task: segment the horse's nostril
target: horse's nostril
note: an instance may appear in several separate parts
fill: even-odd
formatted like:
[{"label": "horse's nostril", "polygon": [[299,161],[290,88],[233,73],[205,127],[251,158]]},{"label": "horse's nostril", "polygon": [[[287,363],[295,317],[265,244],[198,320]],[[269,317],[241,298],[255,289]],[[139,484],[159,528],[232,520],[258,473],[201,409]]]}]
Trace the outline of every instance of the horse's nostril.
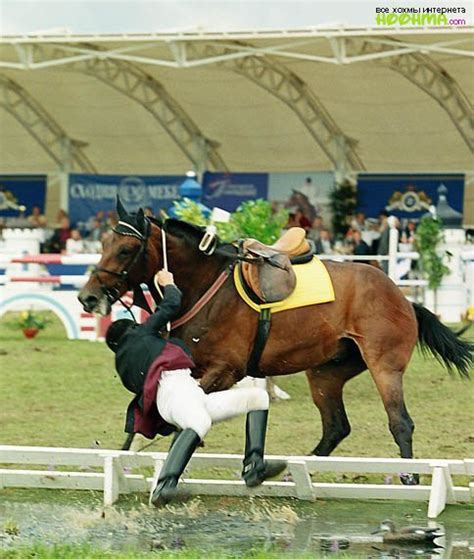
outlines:
[{"label": "horse's nostril", "polygon": [[81,295],[78,297],[85,310],[89,311],[89,312],[94,310],[98,304],[98,297],[92,294],[88,294],[90,295],[84,296]]}]

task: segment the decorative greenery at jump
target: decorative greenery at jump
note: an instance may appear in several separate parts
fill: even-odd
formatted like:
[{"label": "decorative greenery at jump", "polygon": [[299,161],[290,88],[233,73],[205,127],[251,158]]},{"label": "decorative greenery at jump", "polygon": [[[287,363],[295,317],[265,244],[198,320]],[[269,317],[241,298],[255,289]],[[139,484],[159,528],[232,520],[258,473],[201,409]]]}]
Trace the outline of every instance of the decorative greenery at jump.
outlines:
[{"label": "decorative greenery at jump", "polygon": [[[229,242],[242,238],[254,238],[264,243],[270,244],[276,241],[279,237],[288,220],[288,210],[280,209],[274,212],[271,203],[262,199],[245,201],[231,215],[228,223],[216,223],[217,233],[222,241]],[[178,218],[189,223],[201,226],[209,225],[210,221],[206,218],[200,205],[186,197],[183,201],[175,202],[175,211]]]},{"label": "decorative greenery at jump", "polygon": [[415,245],[420,254],[420,259],[419,261],[421,269],[428,281],[428,287],[436,291],[440,286],[443,278],[450,273],[450,269],[444,264],[445,256],[440,254],[439,245],[443,242],[444,238],[441,220],[428,216],[423,216],[416,230]]},{"label": "decorative greenery at jump", "polygon": [[348,217],[354,213],[357,205],[357,196],[355,187],[349,182],[345,181],[332,191],[330,197],[330,205],[332,213],[332,222],[335,238],[343,238],[347,231],[348,227]]}]

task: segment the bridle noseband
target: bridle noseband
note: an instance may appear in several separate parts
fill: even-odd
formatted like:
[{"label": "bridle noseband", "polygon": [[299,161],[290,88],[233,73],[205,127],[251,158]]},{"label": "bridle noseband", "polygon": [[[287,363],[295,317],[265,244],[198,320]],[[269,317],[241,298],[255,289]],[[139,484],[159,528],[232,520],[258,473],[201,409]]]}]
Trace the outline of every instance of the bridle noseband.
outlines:
[{"label": "bridle noseband", "polygon": [[[130,275],[134,268],[143,257],[145,271],[146,269],[147,247],[150,231],[150,224],[149,219],[145,218],[144,234],[132,225],[124,221],[119,221],[117,225],[112,230],[119,235],[135,237],[141,241],[139,250],[135,254],[133,258],[125,268],[119,272],[98,266],[94,266],[91,275],[97,275],[101,288],[110,305],[119,300],[130,313],[130,307],[123,302],[120,295],[120,291],[124,284],[131,288],[129,281]],[[105,286],[98,274],[101,272],[106,273],[114,276],[118,278],[117,282],[113,286],[109,287]]]}]

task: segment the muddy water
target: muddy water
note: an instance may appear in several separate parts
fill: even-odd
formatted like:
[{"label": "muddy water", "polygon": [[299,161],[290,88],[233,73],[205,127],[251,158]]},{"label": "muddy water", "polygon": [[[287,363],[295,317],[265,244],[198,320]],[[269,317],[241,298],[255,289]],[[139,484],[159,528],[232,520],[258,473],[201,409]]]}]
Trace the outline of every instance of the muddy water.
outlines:
[{"label": "muddy water", "polygon": [[416,557],[474,559],[474,507],[451,506],[432,526],[438,526],[446,533],[444,549],[427,548],[419,545],[405,546],[384,545],[380,536],[370,534],[382,519],[390,518],[399,526],[411,524],[427,525],[425,507],[411,503],[384,503],[321,501],[306,503],[285,499],[256,499],[215,498],[197,499],[158,510],[149,507],[144,500],[122,500],[114,507],[103,509],[96,495],[72,493],[64,494],[53,502],[49,500],[50,492],[37,492],[32,503],[27,491],[0,492],[0,549],[39,542],[46,544],[63,543],[86,543],[99,548],[150,550],[155,549],[190,549],[234,552],[247,551],[252,548],[298,552],[316,552],[322,550],[335,556],[348,550],[363,557]]}]

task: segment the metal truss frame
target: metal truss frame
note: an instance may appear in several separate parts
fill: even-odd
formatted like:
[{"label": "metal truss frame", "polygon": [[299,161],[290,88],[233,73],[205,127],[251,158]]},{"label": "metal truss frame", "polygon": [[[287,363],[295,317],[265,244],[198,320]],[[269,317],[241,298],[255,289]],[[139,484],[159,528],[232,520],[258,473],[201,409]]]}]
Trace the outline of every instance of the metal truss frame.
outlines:
[{"label": "metal truss frame", "polygon": [[194,58],[214,56],[222,58],[222,64],[261,87],[286,104],[298,117],[314,139],[338,171],[345,175],[347,172],[365,170],[364,164],[356,150],[357,142],[343,133],[340,128],[311,89],[294,73],[278,61],[268,57],[250,56],[243,58],[225,59],[226,47],[218,47],[214,45],[199,43],[188,44],[187,55],[191,61]]},{"label": "metal truss frame", "polygon": [[[228,168],[218,151],[219,143],[206,137],[193,120],[172,96],[167,91],[161,83],[136,65],[122,60],[111,59],[106,52],[93,45],[81,45],[80,49],[95,53],[94,56],[86,55],[73,56],[68,58],[71,68],[96,78],[139,103],[152,114],[189,160],[198,174],[205,171],[209,163],[215,171],[227,171]],[[27,49],[27,59],[37,61],[34,67],[38,69],[61,63],[68,54],[68,47],[61,45],[29,45]]]},{"label": "metal truss frame", "polygon": [[[474,51],[458,46],[472,41],[474,30],[473,26],[447,27],[414,27],[400,28],[372,27],[348,28],[343,26],[275,31],[249,31],[222,33],[202,32],[80,35],[68,34],[54,34],[11,36],[0,37],[0,44],[11,45],[17,49],[18,62],[0,58],[0,67],[19,69],[43,68],[51,65],[68,64],[80,60],[97,57],[97,47],[87,48],[86,44],[101,45],[100,51],[110,59],[176,68],[181,68],[212,64],[236,58],[271,55],[285,58],[337,64],[349,64],[419,52],[444,54],[466,57],[474,57]],[[364,39],[393,47],[379,51],[340,55],[340,50],[328,54],[311,54],[306,51],[309,44],[315,51],[328,43],[340,42],[353,38]],[[31,46],[44,44],[60,44],[65,50],[64,56],[36,62],[31,54]],[[224,54],[210,55],[191,60],[186,57],[187,46],[202,43],[228,48]],[[170,53],[166,57],[140,53],[155,48],[157,43],[168,44]],[[258,45],[242,42],[265,40],[273,44]],[[433,34],[441,36],[444,40],[432,41]],[[107,43],[118,43],[124,46],[111,48]],[[417,41],[410,41],[413,36]]]},{"label": "metal truss frame", "polygon": [[49,113],[45,110],[43,106],[30,95],[26,90],[13,80],[0,75],[0,106],[9,112],[31,135],[46,152],[58,165],[61,171],[67,172],[76,170],[88,173],[96,173],[97,169],[85,154],[83,150],[87,143],[71,138]]},{"label": "metal truss frame", "polygon": [[[474,153],[474,108],[462,89],[443,67],[427,55],[419,52],[405,52],[396,56],[392,56],[388,61],[388,67],[392,70],[396,71],[437,101],[446,112],[457,129],[471,152]],[[386,49],[392,49],[393,40],[372,41],[364,39],[356,40],[351,40],[344,42],[344,48],[363,55],[368,54],[383,55]]]},{"label": "metal truss frame", "polygon": [[[212,58],[228,65],[230,69],[246,77],[288,105],[296,114],[335,167],[344,174],[350,171],[364,170],[365,166],[355,150],[356,142],[344,134],[316,96],[300,78],[276,60],[252,55],[234,56],[227,45],[212,44],[207,43],[173,44],[169,47],[177,60],[186,59],[190,65],[195,60]],[[227,167],[217,151],[218,144],[204,137],[197,126],[157,80],[127,60],[118,60],[107,51],[98,50],[93,44],[73,48],[74,53],[66,57],[72,67],[97,78],[139,102],[155,116],[194,165],[197,172],[205,171],[207,159],[216,170],[226,171]],[[24,64],[30,69],[39,69],[65,63],[65,54],[71,49],[68,45],[29,45],[25,48],[19,47]],[[233,45],[246,49],[247,45]]]}]

